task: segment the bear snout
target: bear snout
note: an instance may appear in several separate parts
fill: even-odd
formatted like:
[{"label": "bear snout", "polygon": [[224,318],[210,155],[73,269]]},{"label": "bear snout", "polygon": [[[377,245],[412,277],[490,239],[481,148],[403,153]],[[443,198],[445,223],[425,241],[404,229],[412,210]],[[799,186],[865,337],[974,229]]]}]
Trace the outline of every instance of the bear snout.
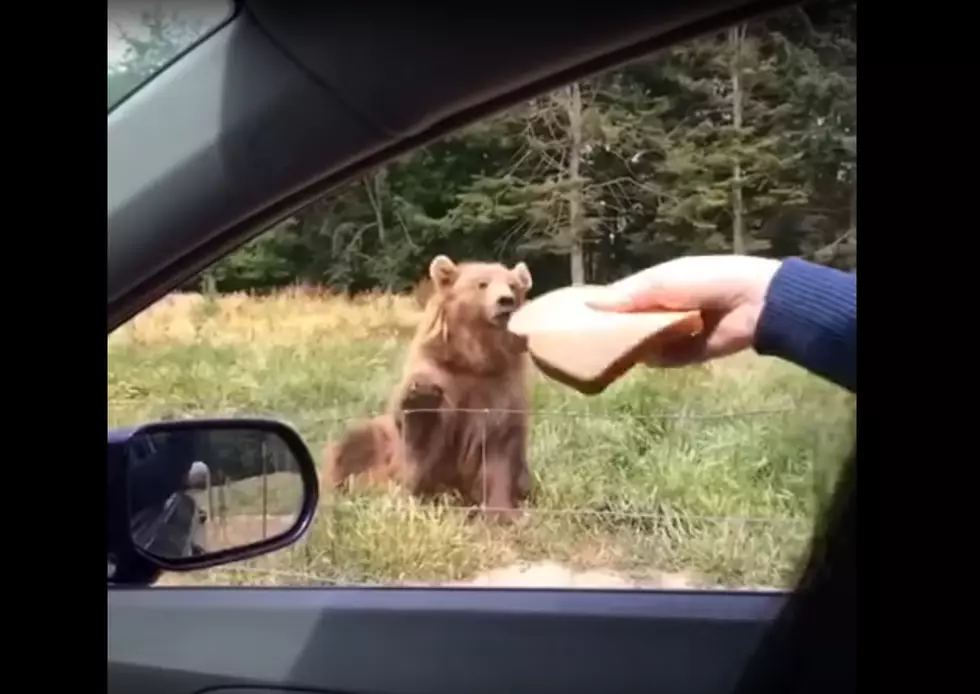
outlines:
[{"label": "bear snout", "polygon": [[496,303],[498,309],[511,310],[516,309],[516,298],[511,295],[502,295],[497,298]]}]

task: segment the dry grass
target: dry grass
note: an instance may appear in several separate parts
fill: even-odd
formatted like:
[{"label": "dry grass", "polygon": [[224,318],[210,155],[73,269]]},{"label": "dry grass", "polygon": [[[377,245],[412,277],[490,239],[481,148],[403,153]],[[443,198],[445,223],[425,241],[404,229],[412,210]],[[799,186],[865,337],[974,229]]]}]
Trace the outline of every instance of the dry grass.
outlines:
[{"label": "dry grass", "polygon": [[315,289],[293,288],[273,295],[259,298],[235,293],[211,301],[199,294],[171,294],[123,326],[110,337],[110,344],[157,345],[187,345],[205,342],[211,346],[239,345],[258,339],[264,347],[277,346],[298,347],[343,335],[350,340],[366,338],[398,338],[411,334],[420,311],[413,296],[387,295],[369,295],[353,301]]},{"label": "dry grass", "polygon": [[225,548],[250,544],[286,531],[295,523],[303,500],[303,487],[301,478],[298,473],[279,472],[241,480],[227,484],[190,492],[200,507],[207,511],[208,521],[204,527],[205,535],[203,545],[208,551],[217,551]]},{"label": "dry grass", "polygon": [[[209,583],[242,584],[521,582],[559,581],[578,586],[581,576],[612,576],[604,585],[675,585],[680,574],[685,584],[742,586],[786,584],[851,438],[852,399],[843,392],[785,363],[748,354],[705,367],[663,372],[638,369],[598,398],[586,398],[541,378],[535,383],[531,462],[538,488],[533,511],[515,527],[500,528],[469,521],[455,508],[419,505],[397,494],[367,493],[341,501],[326,499],[308,536],[293,548],[237,566],[180,579]],[[336,296],[297,289],[265,298],[236,295],[209,300],[195,295],[172,295],[120,329],[108,340],[110,421],[114,426],[173,416],[268,414],[288,420],[300,430],[316,456],[350,419],[378,412],[387,397],[419,310],[414,297],[374,296],[353,303]]]}]

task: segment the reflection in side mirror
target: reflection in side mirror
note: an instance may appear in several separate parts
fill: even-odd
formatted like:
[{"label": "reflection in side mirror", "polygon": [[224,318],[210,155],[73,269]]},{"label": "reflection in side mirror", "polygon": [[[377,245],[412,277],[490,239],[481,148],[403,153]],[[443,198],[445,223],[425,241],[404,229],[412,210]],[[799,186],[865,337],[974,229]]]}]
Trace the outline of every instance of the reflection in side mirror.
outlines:
[{"label": "reflection in side mirror", "polygon": [[315,511],[317,490],[315,466],[308,450],[294,430],[273,420],[192,420],[157,423],[138,430],[130,437],[127,447],[127,482],[130,537],[136,550],[163,568],[174,570],[202,568],[262,554],[290,544],[301,536]]}]

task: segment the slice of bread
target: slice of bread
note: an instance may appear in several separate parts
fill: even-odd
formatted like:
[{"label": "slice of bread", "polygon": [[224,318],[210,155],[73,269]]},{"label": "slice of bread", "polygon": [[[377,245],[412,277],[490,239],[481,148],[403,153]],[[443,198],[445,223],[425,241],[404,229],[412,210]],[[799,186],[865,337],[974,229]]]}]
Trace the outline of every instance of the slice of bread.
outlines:
[{"label": "slice of bread", "polygon": [[587,395],[599,394],[634,366],[637,361],[655,352],[658,344],[699,333],[704,328],[699,311],[673,312],[618,313],[593,309],[587,304],[609,291],[603,286],[581,285],[559,289],[545,294],[527,303],[512,315],[508,323],[508,330],[527,339],[530,355],[539,369],[549,377]]}]

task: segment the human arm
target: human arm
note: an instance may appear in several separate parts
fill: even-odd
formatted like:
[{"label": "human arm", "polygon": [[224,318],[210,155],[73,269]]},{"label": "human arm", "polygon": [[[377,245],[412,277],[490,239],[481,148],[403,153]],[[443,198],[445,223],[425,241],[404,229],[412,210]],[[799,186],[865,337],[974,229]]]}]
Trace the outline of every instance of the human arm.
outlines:
[{"label": "human arm", "polygon": [[130,512],[134,514],[144,510],[156,507],[185,486],[186,477],[194,461],[193,452],[193,440],[191,436],[171,433],[167,438],[141,450],[147,442],[139,440],[133,444],[133,455],[128,472],[128,485]]},{"label": "human arm", "polygon": [[856,343],[857,321],[856,275],[794,258],[789,258],[782,263],[769,284],[755,331],[754,346],[759,355],[779,357],[856,393]]},{"label": "human arm", "polygon": [[707,256],[687,256],[654,266],[610,285],[608,293],[590,303],[595,309],[615,311],[700,311],[705,327],[699,334],[658,345],[644,360],[657,367],[685,366],[725,357],[753,347],[758,354],[781,357],[856,393],[856,276],[795,258],[783,260],[728,254]]}]

